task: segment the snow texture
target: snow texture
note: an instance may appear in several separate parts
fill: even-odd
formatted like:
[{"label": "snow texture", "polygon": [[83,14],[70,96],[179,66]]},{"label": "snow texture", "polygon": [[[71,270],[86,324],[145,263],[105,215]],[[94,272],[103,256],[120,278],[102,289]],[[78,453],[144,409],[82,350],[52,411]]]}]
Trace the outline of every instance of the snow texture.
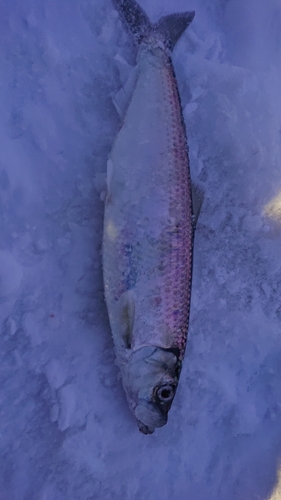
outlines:
[{"label": "snow texture", "polygon": [[9,500],[199,500],[265,500],[281,498],[277,484],[281,447],[281,268],[280,245],[281,223],[281,153],[280,46],[281,8],[280,0],[143,0],[141,4],[154,22],[165,13],[196,9],[196,17],[174,50],[174,61],[188,134],[192,177],[206,192],[196,234],[191,319],[187,351],[178,391],[166,426],[149,436],[140,434],[127,406],[114,360],[113,346],[103,297],[101,255],[104,186],[107,159],[120,123],[111,98],[120,89],[129,67],[134,65],[135,47],[110,0],[11,0],[1,5],[0,193],[1,213],[0,266],[0,500]]}]

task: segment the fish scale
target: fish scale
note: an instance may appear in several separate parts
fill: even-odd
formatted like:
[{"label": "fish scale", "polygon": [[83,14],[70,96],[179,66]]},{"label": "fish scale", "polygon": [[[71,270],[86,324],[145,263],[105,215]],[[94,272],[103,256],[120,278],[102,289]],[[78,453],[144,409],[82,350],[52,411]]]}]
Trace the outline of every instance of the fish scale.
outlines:
[{"label": "fish scale", "polygon": [[[171,338],[163,340],[161,330],[143,340],[145,345],[152,343],[166,348],[176,346],[180,348],[183,354],[189,307],[193,237],[191,191],[187,150],[176,83],[169,58],[160,53],[156,58],[157,66],[151,57],[149,68],[145,59],[144,78],[138,82],[139,87],[157,85],[157,100],[162,108],[156,121],[163,120],[166,140],[162,145],[162,157],[157,166],[152,163],[141,170],[131,166],[127,173],[129,182],[133,184],[129,194],[122,200],[124,193],[116,194],[113,184],[110,188],[110,200],[106,208],[105,227],[109,218],[119,234],[108,258],[112,260],[115,272],[110,272],[109,280],[123,293],[126,289],[126,280],[123,279],[124,273],[128,275],[132,267],[136,268],[134,272],[138,277],[135,287],[136,297],[136,313],[138,309],[138,301],[144,302],[146,311],[158,316],[158,321],[169,326],[171,330]],[[146,240],[153,231],[153,225],[159,225],[152,213],[146,225],[143,220],[144,216],[135,202],[134,189],[140,190],[142,181],[144,185],[143,197],[154,196],[159,192],[166,205],[166,212],[171,222],[164,220],[161,226],[161,234],[154,246]],[[150,307],[147,297],[153,294],[153,285],[142,282],[152,276],[156,286],[161,287],[161,310],[157,312]],[[120,182],[121,172],[124,168],[121,161],[117,161],[114,148],[111,157],[115,171],[114,175]],[[147,115],[139,110],[135,135],[141,129],[146,129]],[[158,107],[149,105],[151,120],[156,115]],[[133,123],[129,112],[124,121],[124,130],[128,123]],[[111,285],[106,291],[110,301],[114,290]],[[144,139],[148,141],[149,147],[153,148],[149,134],[144,134]],[[128,143],[133,134],[130,126],[124,135],[128,134]],[[142,331],[146,328],[145,318],[140,318]],[[132,248],[130,260],[124,247]],[[131,105],[139,98],[135,90]],[[149,162],[149,155],[144,154],[144,161]],[[154,269],[155,264],[162,268],[161,272]],[[138,150],[136,154],[140,162],[141,155]],[[154,121],[155,128],[159,128],[158,122]],[[132,263],[136,254],[138,262]],[[180,314],[174,314],[174,310],[180,310]],[[114,147],[118,149],[118,138]],[[152,183],[153,173],[156,179]],[[116,280],[111,280],[114,273]],[[165,67],[159,68],[160,63]],[[137,181],[132,178],[135,174]],[[116,271],[116,262],[119,271]]]},{"label": "fish scale", "polygon": [[172,333],[169,347],[178,347],[181,352],[181,358],[183,358],[185,348],[188,316],[189,317],[192,258],[193,235],[191,193],[191,188],[186,140],[177,88],[171,61],[167,58],[164,62],[165,66],[162,70],[163,100],[165,104],[167,133],[167,163],[163,166],[166,170],[169,188],[166,193],[169,198],[170,214],[174,215],[178,225],[164,228],[162,239],[168,243],[170,251],[166,257],[166,265],[162,266],[163,289],[165,293],[162,293],[162,311],[164,322],[169,323]]}]

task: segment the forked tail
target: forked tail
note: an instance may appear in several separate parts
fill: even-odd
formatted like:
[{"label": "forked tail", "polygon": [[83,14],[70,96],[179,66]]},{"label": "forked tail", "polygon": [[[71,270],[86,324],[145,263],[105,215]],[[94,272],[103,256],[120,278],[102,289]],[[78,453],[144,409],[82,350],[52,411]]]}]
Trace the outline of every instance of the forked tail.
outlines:
[{"label": "forked tail", "polygon": [[138,44],[147,37],[153,33],[161,35],[167,48],[173,50],[177,42],[185,30],[192,21],[195,15],[195,11],[172,14],[161,17],[159,21],[155,24],[151,23],[146,13],[135,0],[114,0],[118,10],[124,19],[129,30],[133,35]]}]

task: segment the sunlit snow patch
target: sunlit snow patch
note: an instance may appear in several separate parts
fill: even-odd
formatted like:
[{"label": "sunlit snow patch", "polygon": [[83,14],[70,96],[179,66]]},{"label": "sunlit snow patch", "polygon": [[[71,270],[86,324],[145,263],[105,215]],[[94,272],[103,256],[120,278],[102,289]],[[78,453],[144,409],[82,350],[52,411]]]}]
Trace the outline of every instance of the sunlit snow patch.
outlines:
[{"label": "sunlit snow patch", "polygon": [[281,221],[281,189],[278,194],[271,200],[265,205],[264,210],[265,215],[273,219]]},{"label": "sunlit snow patch", "polygon": [[270,500],[281,500],[281,470],[280,468],[277,474],[277,483],[272,494],[269,499]]}]

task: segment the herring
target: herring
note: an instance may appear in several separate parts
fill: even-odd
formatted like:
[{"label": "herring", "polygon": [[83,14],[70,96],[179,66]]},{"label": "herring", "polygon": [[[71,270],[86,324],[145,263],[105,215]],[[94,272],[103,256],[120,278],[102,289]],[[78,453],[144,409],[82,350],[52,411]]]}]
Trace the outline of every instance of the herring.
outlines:
[{"label": "herring", "polygon": [[186,345],[190,306],[194,231],[194,219],[187,142],[179,95],[171,58],[172,50],[183,32],[193,19],[195,12],[188,12],[163,16],[157,24],[152,24],[144,11],[134,0],[115,0],[117,8],[135,39],[138,48],[137,65],[130,80],[130,88],[121,89],[116,108],[123,114],[122,125],[114,143],[107,165],[107,193],[105,203],[103,243],[103,269],[105,296],[117,360],[129,406],[137,421],[141,432],[147,434],[166,424],[168,414],[176,392]]}]

